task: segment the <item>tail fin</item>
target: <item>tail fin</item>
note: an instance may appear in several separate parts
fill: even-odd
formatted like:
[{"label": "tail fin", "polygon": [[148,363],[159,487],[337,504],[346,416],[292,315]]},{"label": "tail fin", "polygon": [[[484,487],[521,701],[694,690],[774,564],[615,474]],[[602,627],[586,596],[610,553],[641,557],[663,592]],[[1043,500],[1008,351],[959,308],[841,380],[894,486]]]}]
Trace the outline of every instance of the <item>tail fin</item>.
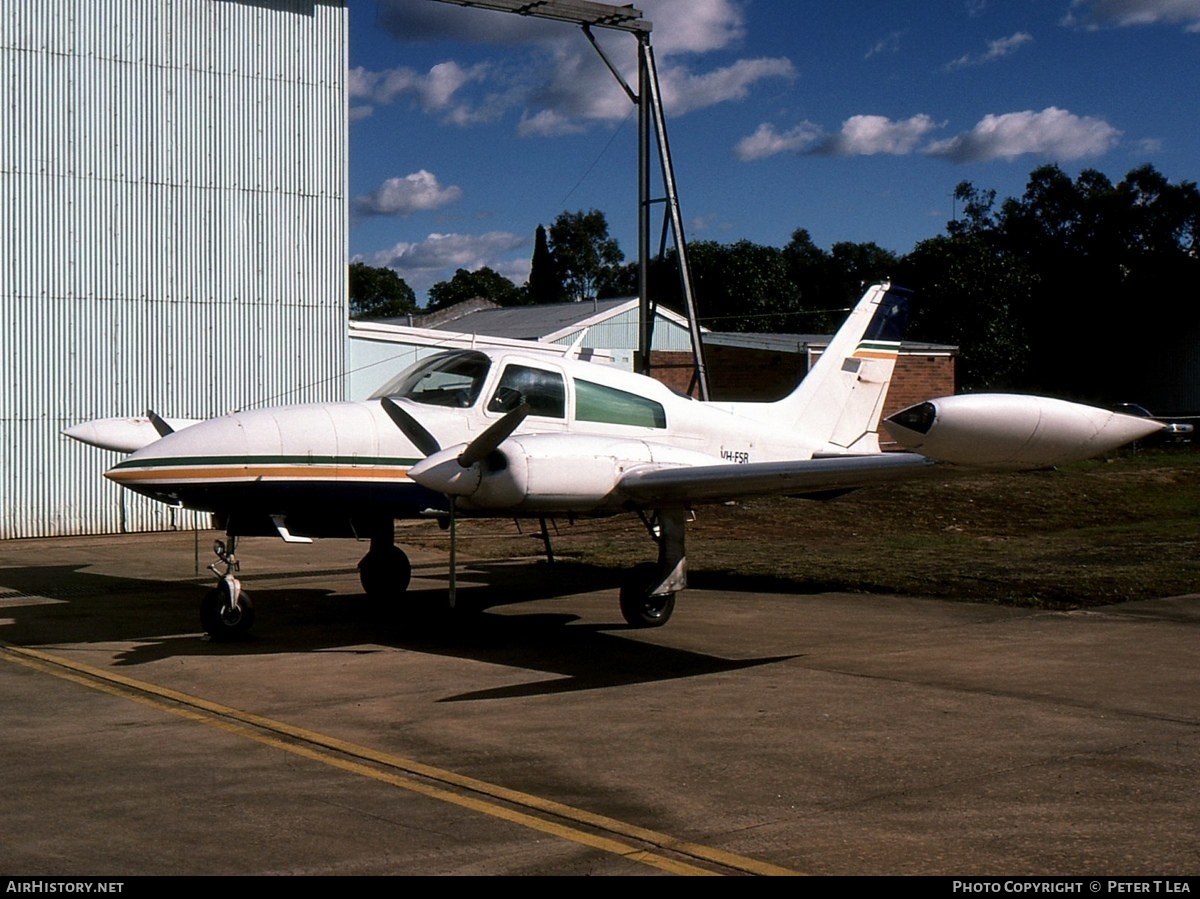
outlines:
[{"label": "tail fin", "polygon": [[884,401],[893,374],[903,332],[907,322],[910,291],[885,283],[870,287],[847,318],[826,349],[793,393],[770,406],[773,420],[803,431],[820,453],[870,453],[879,451],[878,430]]}]

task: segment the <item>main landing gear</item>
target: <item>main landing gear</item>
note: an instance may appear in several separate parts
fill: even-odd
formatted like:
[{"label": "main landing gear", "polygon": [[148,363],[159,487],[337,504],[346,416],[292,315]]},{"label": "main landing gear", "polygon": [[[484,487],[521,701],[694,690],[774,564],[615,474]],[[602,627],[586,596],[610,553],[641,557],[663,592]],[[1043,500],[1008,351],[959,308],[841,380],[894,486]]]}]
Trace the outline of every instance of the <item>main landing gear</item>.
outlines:
[{"label": "main landing gear", "polygon": [[[201,603],[201,625],[213,641],[241,638],[248,632],[254,621],[254,609],[248,595],[242,590],[240,582],[233,574],[240,566],[234,554],[237,539],[231,536],[228,545],[222,540],[214,541],[214,551],[218,558],[217,562],[210,563],[208,567],[217,577],[217,585],[204,596]],[[218,565],[224,565],[224,571],[218,571]]]},{"label": "main landing gear", "polygon": [[405,593],[411,581],[412,566],[408,556],[393,543],[393,533],[390,525],[386,532],[371,536],[369,550],[358,564],[360,581],[365,593],[372,599],[395,599]]},{"label": "main landing gear", "polygon": [[687,568],[685,546],[685,533],[688,514],[684,509],[657,510],[652,520],[642,514],[642,519],[653,539],[658,543],[658,563],[637,566],[629,575],[620,590],[619,600],[622,616],[631,627],[640,628],[660,627],[668,622],[674,610],[676,593],[687,586]]}]

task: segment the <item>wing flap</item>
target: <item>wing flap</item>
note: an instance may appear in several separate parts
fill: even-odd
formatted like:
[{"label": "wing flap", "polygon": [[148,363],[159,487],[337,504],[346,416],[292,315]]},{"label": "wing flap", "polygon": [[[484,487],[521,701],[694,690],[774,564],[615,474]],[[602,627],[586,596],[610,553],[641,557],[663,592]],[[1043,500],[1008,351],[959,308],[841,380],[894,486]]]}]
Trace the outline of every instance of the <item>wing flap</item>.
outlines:
[{"label": "wing flap", "polygon": [[646,506],[716,502],[761,495],[799,495],[827,493],[931,475],[940,466],[920,454],[896,452],[853,456],[838,456],[791,461],[700,466],[641,466],[626,473],[617,484],[618,491],[636,504]]}]

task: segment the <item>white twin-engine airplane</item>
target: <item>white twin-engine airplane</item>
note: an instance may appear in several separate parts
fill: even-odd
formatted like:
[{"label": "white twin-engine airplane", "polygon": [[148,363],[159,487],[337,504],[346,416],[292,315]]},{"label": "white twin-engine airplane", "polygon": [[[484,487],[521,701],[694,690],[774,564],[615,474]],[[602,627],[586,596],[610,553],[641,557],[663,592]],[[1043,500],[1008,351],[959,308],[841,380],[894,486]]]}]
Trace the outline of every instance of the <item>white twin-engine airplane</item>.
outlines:
[{"label": "white twin-engine airplane", "polygon": [[[893,415],[883,425],[908,452],[881,452],[877,430],[907,315],[909,292],[884,284],[870,287],[798,388],[782,400],[764,403],[699,402],[677,394],[652,378],[559,355],[496,349],[450,351],[427,358],[401,374],[368,401],[289,406],[239,412],[198,423],[119,419],[88,422],[64,432],[87,443],[134,452],[105,474],[116,483],[165,503],[211,512],[230,537],[277,534],[287,541],[329,536],[369,538],[371,547],[359,564],[362,586],[369,595],[395,595],[406,590],[412,573],[408,557],[394,544],[394,519],[435,516],[451,526],[450,602],[454,604],[454,522],[457,515],[542,518],[555,515],[598,516],[637,511],[658,544],[658,564],[620,589],[620,609],[630,626],[651,627],[665,624],[686,581],[685,526],[693,506],[759,495],[818,496],[929,473],[941,463],[990,468],[1036,468],[1090,457],[1143,437],[1161,426],[1153,421],[1046,398],[1008,395],[967,395],[931,400]],[[253,608],[232,572],[238,567],[232,552],[219,540],[215,547],[226,569],[202,603],[202,624],[214,639],[241,635],[252,623]]]}]

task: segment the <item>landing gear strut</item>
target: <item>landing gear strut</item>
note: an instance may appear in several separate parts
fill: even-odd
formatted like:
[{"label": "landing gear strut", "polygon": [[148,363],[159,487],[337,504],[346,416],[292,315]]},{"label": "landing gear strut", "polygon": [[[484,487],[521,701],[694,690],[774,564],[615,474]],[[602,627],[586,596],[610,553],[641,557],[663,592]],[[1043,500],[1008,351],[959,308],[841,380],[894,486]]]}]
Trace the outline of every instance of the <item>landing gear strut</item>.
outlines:
[{"label": "landing gear strut", "polygon": [[657,564],[636,567],[621,587],[619,601],[622,614],[629,626],[640,628],[660,627],[669,620],[674,610],[676,593],[687,586],[687,569],[685,543],[687,512],[682,509],[658,510],[651,521],[643,517],[643,522],[658,545],[659,551]]},{"label": "landing gear strut", "polygon": [[[231,536],[227,547],[223,540],[214,541],[214,552],[219,560],[207,566],[217,577],[217,585],[202,598],[200,615],[202,627],[214,641],[237,639],[244,636],[254,623],[254,609],[248,595],[242,590],[240,582],[233,574],[240,566],[234,554],[237,539]],[[223,571],[218,570],[218,564],[225,566]]]}]

